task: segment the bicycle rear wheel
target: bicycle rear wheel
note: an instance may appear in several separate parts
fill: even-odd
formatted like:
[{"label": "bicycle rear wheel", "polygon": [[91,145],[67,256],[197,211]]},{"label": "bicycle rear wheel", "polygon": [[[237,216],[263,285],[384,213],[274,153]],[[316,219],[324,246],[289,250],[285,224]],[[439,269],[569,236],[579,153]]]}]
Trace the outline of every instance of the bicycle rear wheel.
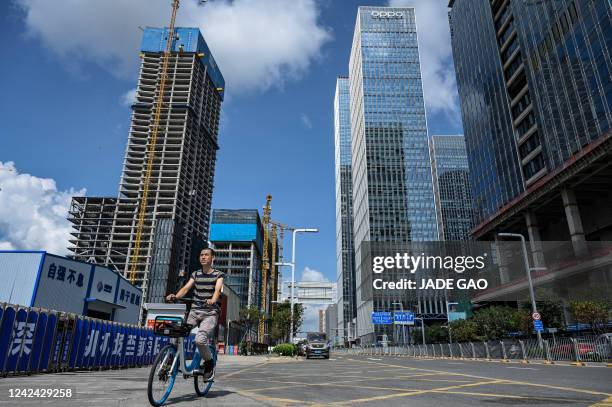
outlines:
[{"label": "bicycle rear wheel", "polygon": [[154,362],[151,368],[148,383],[148,391],[147,391],[149,402],[154,406],[161,406],[167,399],[172,389],[178,370],[178,366],[171,372],[173,362],[177,353],[176,346],[170,343],[161,349]]},{"label": "bicycle rear wheel", "polygon": [[[205,380],[203,376],[199,375],[194,375],[194,385],[197,396],[206,396],[213,384],[214,380]],[[216,368],[217,358],[217,354],[216,350],[214,346],[210,346],[210,348],[215,366],[214,370]]]}]

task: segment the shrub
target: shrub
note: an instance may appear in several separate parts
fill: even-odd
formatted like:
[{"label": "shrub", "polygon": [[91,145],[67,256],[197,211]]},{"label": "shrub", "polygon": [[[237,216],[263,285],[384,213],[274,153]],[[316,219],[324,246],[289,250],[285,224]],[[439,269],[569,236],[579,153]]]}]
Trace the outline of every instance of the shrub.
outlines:
[{"label": "shrub", "polygon": [[295,356],[297,353],[297,346],[289,343],[284,343],[282,344],[277,345],[273,348],[272,352],[281,356]]}]

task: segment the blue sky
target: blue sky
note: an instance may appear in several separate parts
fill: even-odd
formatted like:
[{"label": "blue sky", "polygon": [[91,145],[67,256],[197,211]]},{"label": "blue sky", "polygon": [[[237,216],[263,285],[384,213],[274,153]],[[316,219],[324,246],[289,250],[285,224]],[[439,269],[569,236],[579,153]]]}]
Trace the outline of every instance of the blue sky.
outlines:
[{"label": "blue sky", "polygon": [[[130,109],[124,99],[136,85],[138,62],[139,26],[160,25],[169,18],[170,0],[92,1],[80,1],[13,0],[0,5],[3,52],[0,77],[0,248],[45,249],[57,253],[65,244],[67,204],[71,195],[85,192],[91,196],[116,196],[129,127]],[[183,0],[179,13],[179,25],[200,26],[226,79],[227,95],[223,108],[213,199],[213,208],[260,208],[264,205],[266,193],[272,194],[272,218],[289,225],[319,228],[321,233],[298,238],[297,271],[309,268],[307,275],[336,281],[333,104],[336,76],[346,73],[358,5],[389,5],[389,1],[275,0],[213,1],[201,8],[193,1]],[[451,56],[444,0],[391,0],[392,5],[415,5],[416,11],[430,134],[462,134]],[[285,241],[285,256],[290,258],[290,240]]]}]

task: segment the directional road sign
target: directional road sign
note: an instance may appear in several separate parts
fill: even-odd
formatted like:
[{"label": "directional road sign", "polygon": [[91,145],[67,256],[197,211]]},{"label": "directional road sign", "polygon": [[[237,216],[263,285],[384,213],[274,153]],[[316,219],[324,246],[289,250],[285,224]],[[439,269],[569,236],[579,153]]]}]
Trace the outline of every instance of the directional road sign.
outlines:
[{"label": "directional road sign", "polygon": [[376,325],[389,324],[393,324],[393,320],[392,313],[390,312],[372,312],[372,323]]},{"label": "directional road sign", "polygon": [[414,313],[412,312],[395,312],[394,315],[394,319],[393,323],[399,325],[414,325]]}]

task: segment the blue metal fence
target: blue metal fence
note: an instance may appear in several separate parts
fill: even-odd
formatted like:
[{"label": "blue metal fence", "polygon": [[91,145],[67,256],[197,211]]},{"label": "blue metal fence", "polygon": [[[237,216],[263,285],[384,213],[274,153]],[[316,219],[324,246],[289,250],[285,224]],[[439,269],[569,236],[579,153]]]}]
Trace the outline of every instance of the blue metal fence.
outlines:
[{"label": "blue metal fence", "polygon": [[[143,327],[96,319],[73,314],[31,307],[25,307],[2,303],[0,307],[0,376],[89,369],[112,369],[150,365],[159,351],[171,339],[161,336],[155,336],[152,329]],[[194,350],[194,339],[193,335],[186,339],[186,357],[190,358]]]}]

